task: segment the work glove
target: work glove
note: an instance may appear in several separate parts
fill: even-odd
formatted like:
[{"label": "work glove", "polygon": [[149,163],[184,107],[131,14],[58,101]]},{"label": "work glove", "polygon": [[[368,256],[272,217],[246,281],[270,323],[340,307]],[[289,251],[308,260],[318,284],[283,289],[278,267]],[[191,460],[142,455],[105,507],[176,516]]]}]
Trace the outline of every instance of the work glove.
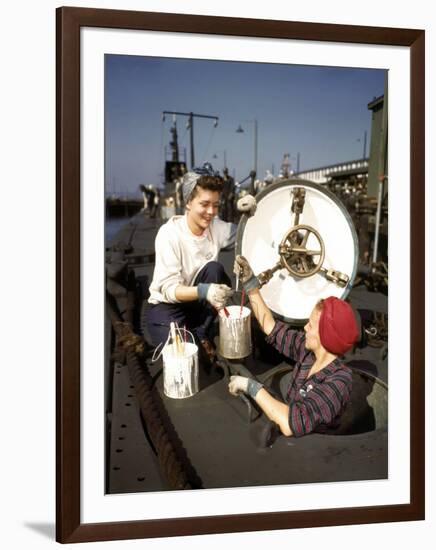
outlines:
[{"label": "work glove", "polygon": [[255,213],[257,206],[256,200],[254,196],[248,194],[239,199],[237,203],[237,207],[238,211],[245,213],[247,216],[251,216]]},{"label": "work glove", "polygon": [[259,391],[263,386],[262,384],[253,379],[237,375],[231,376],[228,388],[230,393],[235,396],[240,393],[244,393],[250,395],[254,399]]},{"label": "work glove", "polygon": [[258,279],[254,274],[247,259],[243,256],[237,255],[235,259],[233,271],[239,278],[242,284],[245,291],[248,292],[256,288],[260,288],[260,283]]},{"label": "work glove", "polygon": [[209,283],[200,283],[197,287],[199,300],[204,300],[209,302],[214,308],[218,309],[222,309],[227,303],[230,298],[233,294],[233,290],[227,286],[223,284]]}]

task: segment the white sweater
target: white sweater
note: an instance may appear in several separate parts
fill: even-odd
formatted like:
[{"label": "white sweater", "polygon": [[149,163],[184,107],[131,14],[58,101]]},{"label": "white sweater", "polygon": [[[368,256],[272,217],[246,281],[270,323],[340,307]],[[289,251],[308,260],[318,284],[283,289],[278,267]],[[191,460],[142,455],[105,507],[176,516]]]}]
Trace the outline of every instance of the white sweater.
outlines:
[{"label": "white sweater", "polygon": [[217,260],[219,252],[222,248],[226,248],[234,243],[236,234],[236,224],[228,223],[216,217],[212,221],[207,230],[200,236],[194,235],[189,228],[186,216],[172,216],[158,231],[155,241],[155,265],[153,277],[150,287],[150,295],[148,302],[153,304],[162,303],[179,303],[175,295],[175,290],[178,285],[192,286],[196,276],[206,263]]}]

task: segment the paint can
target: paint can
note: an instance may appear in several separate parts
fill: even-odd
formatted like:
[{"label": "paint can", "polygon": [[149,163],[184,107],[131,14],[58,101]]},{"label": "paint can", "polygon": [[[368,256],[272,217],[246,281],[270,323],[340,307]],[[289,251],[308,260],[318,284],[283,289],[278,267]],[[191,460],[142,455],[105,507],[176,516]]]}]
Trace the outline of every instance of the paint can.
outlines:
[{"label": "paint can", "polygon": [[175,399],[182,399],[190,397],[199,392],[198,379],[199,372],[198,367],[198,348],[196,344],[192,342],[183,342],[182,346],[178,346],[174,343],[166,345],[162,351],[163,363],[163,371],[164,393],[167,397]]},{"label": "paint can", "polygon": [[226,308],[229,314],[228,318],[222,311],[219,315],[219,352],[222,357],[229,359],[239,359],[247,357],[251,352],[252,347],[251,338],[251,313],[250,309],[244,306],[241,312],[241,306],[233,305]]}]

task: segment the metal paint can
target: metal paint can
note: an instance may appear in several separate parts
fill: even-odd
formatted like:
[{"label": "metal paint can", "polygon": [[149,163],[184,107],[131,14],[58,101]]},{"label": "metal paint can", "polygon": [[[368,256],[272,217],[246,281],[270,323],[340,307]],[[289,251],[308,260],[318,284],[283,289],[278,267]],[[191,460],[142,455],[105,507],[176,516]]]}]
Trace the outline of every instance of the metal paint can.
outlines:
[{"label": "metal paint can", "polygon": [[167,397],[175,399],[182,399],[190,397],[199,392],[198,379],[199,374],[198,365],[198,348],[196,344],[186,341],[183,345],[183,352],[176,348],[175,344],[166,345],[163,350],[162,354],[163,360],[163,371],[164,393]]},{"label": "metal paint can", "polygon": [[219,315],[219,351],[221,356],[228,359],[238,359],[247,357],[251,352],[252,347],[251,338],[251,310],[246,307],[242,307],[242,312],[240,305],[226,306],[229,313],[228,317],[221,311]]}]

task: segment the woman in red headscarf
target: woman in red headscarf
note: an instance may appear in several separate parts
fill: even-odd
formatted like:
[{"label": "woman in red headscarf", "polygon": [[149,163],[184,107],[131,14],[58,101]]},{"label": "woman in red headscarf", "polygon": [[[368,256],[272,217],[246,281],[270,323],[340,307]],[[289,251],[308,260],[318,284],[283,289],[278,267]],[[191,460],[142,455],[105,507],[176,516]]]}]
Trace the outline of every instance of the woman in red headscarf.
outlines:
[{"label": "woman in red headscarf", "polygon": [[229,385],[229,392],[235,395],[242,392],[251,396],[261,408],[269,419],[275,423],[284,435],[297,437],[313,432],[323,432],[338,425],[339,419],[349,401],[352,385],[352,371],[340,359],[359,339],[359,330],[354,311],[348,303],[335,297],[330,297],[318,302],[313,309],[303,331],[293,329],[290,325],[274,319],[272,313],[263,300],[259,291],[260,285],[244,256],[237,256],[234,270],[239,277],[249,297],[253,312],[267,337],[267,341],[285,356],[295,361],[295,366],[283,392],[284,403],[275,398],[258,382],[250,378],[232,375]]}]

